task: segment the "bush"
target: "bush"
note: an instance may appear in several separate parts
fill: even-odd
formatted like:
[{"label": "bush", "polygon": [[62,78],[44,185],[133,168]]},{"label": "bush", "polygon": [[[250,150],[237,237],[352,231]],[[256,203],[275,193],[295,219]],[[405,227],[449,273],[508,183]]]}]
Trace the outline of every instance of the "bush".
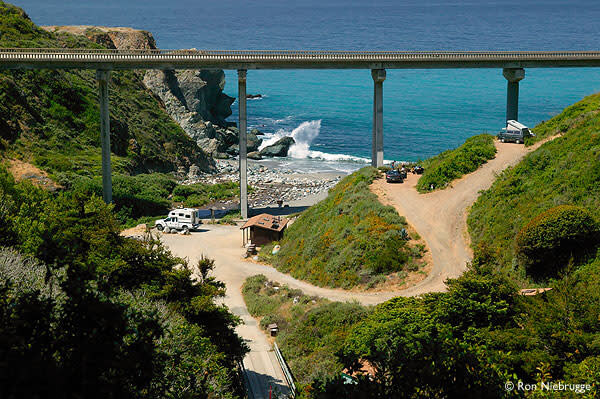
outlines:
[{"label": "bush", "polygon": [[289,227],[280,243],[281,249],[277,256],[270,255],[271,246],[266,246],[260,253],[261,259],[273,263],[281,272],[288,272],[296,278],[307,280],[316,285],[350,288],[359,284],[369,285],[371,279],[379,275],[403,271],[406,265],[412,261],[421,262],[421,254],[415,257],[411,241],[402,240],[401,230],[407,226],[406,219],[399,215],[393,207],[382,205],[375,194],[370,191],[369,186],[379,174],[376,168],[366,167],[344,178],[330,191],[327,198],[303,212],[293,224]]},{"label": "bush", "polygon": [[481,134],[467,139],[464,144],[453,150],[449,150],[427,160],[423,163],[425,170],[417,184],[417,188],[419,192],[426,192],[431,191],[432,184],[435,189],[443,189],[454,180],[459,178],[465,174],[475,171],[483,164],[489,160],[494,158],[496,153],[493,136],[488,134]]},{"label": "bush", "polygon": [[600,102],[600,94],[595,94],[587,97],[574,106],[568,108],[555,118],[534,128],[537,136],[547,136],[562,131],[563,135],[543,145],[526,156],[520,163],[502,172],[489,189],[483,192],[471,208],[468,219],[469,232],[474,247],[484,242],[499,253],[500,267],[507,270],[513,270],[516,263],[514,241],[520,230],[532,219],[543,212],[555,206],[567,204],[579,206],[587,210],[596,220],[600,220],[600,120],[598,109]]},{"label": "bush", "polygon": [[567,264],[570,258],[577,260],[594,249],[599,243],[599,226],[587,210],[576,206],[568,205],[562,205],[550,209],[531,220],[518,234],[515,241],[517,256],[525,266],[530,275],[554,275],[559,269]]}]

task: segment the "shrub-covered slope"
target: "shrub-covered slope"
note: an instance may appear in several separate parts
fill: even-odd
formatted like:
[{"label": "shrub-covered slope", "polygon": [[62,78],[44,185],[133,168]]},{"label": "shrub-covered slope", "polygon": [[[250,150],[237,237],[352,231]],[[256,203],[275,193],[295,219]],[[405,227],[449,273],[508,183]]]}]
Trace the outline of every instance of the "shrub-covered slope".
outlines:
[{"label": "shrub-covered slope", "polygon": [[495,157],[496,151],[494,143],[494,136],[487,134],[481,134],[468,139],[459,147],[453,150],[449,150],[441,153],[423,162],[425,170],[417,184],[417,188],[419,192],[426,192],[431,191],[432,184],[434,189],[442,189],[449,185],[452,181],[457,179],[468,173],[475,171],[483,164]]},{"label": "shrub-covered slope", "polygon": [[25,182],[16,183],[5,169],[0,166],[0,334],[2,338],[0,372],[3,378],[0,388],[0,397],[13,398],[55,397],[74,398],[87,397],[170,398],[174,397],[231,398],[241,397],[242,386],[235,369],[247,349],[234,330],[239,321],[227,308],[215,302],[225,294],[224,285],[209,275],[215,263],[202,258],[195,269],[184,260],[174,257],[157,239],[133,240],[121,236],[112,209],[98,197],[83,196],[73,191],[49,192]]},{"label": "shrub-covered slope", "polygon": [[468,219],[469,230],[474,245],[485,244],[497,250],[505,266],[518,265],[515,256],[514,238],[533,218],[559,205],[576,205],[587,210],[598,221],[600,217],[600,94],[595,94],[566,109],[563,113],[544,123],[534,129],[539,138],[562,132],[563,136],[545,144],[527,156],[518,165],[503,172],[489,190],[485,191],[473,206]]},{"label": "shrub-covered slope", "polygon": [[[97,98],[97,85],[94,71],[17,70],[0,72],[0,150],[10,156],[29,161],[50,172],[73,172],[90,176],[100,174],[99,123],[99,108]],[[135,173],[153,171],[176,171],[180,166],[186,168],[194,163],[204,169],[210,168],[212,161],[197,145],[166,113],[159,102],[143,85],[141,75],[135,71],[112,72],[110,88],[111,132],[111,145],[114,171],[122,173]],[[0,47],[75,47],[96,48],[100,47],[86,38],[63,33],[55,34],[44,31],[35,25],[21,9],[0,1]]]},{"label": "shrub-covered slope", "polygon": [[262,258],[274,264],[280,271],[289,273],[296,278],[307,280],[317,285],[349,288],[356,285],[377,281],[377,276],[398,272],[417,271],[422,264],[423,246],[414,244],[403,237],[401,230],[407,226],[406,220],[391,207],[382,205],[375,194],[369,190],[369,185],[380,173],[374,168],[368,167],[360,170],[343,179],[332,189],[326,199],[306,210],[287,230],[281,243],[281,250],[277,255],[271,256],[270,246],[261,251]]}]

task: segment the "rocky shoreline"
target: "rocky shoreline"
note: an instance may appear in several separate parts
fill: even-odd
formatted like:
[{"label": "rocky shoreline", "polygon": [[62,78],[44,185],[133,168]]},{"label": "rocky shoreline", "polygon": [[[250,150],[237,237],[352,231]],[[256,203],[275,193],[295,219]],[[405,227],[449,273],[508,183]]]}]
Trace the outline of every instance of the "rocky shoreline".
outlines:
[{"label": "rocky shoreline", "polygon": [[[255,208],[276,205],[278,200],[282,200],[285,205],[322,194],[327,193],[345,174],[338,172],[299,173],[289,168],[283,167],[268,167],[257,162],[250,161],[248,165],[248,182],[252,189],[249,195],[249,206]],[[192,184],[197,183],[212,184],[233,181],[239,181],[238,160],[216,160],[217,173],[204,173],[198,170],[191,170],[187,178],[181,184]],[[220,209],[232,209],[237,207],[239,203],[236,199],[214,203],[210,205]]]}]

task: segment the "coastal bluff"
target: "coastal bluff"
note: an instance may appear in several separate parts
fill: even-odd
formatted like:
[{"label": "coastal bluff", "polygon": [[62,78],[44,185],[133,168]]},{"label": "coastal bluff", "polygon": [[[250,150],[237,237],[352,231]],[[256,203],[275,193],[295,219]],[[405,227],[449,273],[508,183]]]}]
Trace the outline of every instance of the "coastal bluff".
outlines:
[{"label": "coastal bluff", "polygon": [[[226,158],[230,155],[235,155],[239,134],[234,124],[225,121],[232,113],[231,106],[236,99],[223,93],[225,85],[225,74],[223,70],[189,70],[173,71],[150,70],[145,72],[143,79],[144,84],[161,103],[166,111],[205,152],[216,158]],[[109,49],[157,49],[156,42],[151,32],[127,27],[110,27],[80,25],[76,26],[42,26],[44,30],[54,33],[66,33],[83,36]]]}]

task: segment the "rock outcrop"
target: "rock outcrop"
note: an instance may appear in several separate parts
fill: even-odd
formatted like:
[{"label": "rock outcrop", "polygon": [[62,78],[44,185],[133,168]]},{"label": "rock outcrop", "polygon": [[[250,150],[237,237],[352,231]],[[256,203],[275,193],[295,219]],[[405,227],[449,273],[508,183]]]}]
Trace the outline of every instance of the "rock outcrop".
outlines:
[{"label": "rock outcrop", "polygon": [[[226,95],[223,91],[225,84],[225,73],[221,70],[169,70],[165,71],[149,70],[144,75],[144,83],[164,105],[166,111],[205,152],[217,158],[226,158],[230,155],[236,155],[238,150],[234,147],[238,142],[238,129],[225,120],[232,114],[231,106],[235,99]],[[156,49],[156,43],[151,33],[146,31],[120,27],[70,26],[47,26],[43,29],[56,33],[65,32],[83,36],[110,49]],[[248,136],[249,143],[258,141],[256,135]],[[252,147],[249,151],[257,150],[260,143]]]},{"label": "rock outcrop", "polygon": [[110,49],[156,49],[156,44],[152,34],[147,31],[124,27],[104,27],[82,25],[78,26],[42,26],[41,28],[50,32],[57,33],[64,32],[87,37],[88,39],[104,46]]},{"label": "rock outcrop", "polygon": [[291,137],[283,137],[275,143],[264,148],[258,154],[263,157],[284,157],[288,155],[289,148],[294,144],[295,144],[295,140]]}]

